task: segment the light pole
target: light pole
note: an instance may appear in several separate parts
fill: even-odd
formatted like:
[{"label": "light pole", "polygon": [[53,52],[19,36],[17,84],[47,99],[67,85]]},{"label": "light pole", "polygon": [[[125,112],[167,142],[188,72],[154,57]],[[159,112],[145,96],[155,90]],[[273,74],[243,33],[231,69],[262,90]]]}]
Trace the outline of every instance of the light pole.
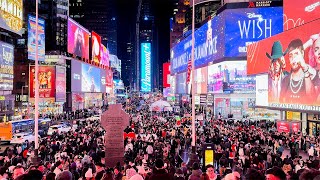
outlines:
[{"label": "light pole", "polygon": [[191,59],[191,75],[192,101],[192,129],[191,127],[192,133],[192,144],[191,142],[192,149],[191,153],[189,156],[188,166],[192,166],[194,162],[199,162],[198,157],[196,153],[196,138],[195,119],[195,82],[194,69],[195,71],[194,63],[195,53],[194,55],[195,45],[195,38],[194,34],[195,30],[195,0],[192,0],[192,40]]},{"label": "light pole", "polygon": [[[20,99],[21,103],[21,111],[23,109],[23,105],[22,98],[24,94],[24,92],[23,94],[24,88],[28,88],[28,85],[24,85],[26,86],[22,86],[21,91],[21,95]],[[28,98],[26,99],[27,103],[27,110],[29,110],[29,105]]]}]

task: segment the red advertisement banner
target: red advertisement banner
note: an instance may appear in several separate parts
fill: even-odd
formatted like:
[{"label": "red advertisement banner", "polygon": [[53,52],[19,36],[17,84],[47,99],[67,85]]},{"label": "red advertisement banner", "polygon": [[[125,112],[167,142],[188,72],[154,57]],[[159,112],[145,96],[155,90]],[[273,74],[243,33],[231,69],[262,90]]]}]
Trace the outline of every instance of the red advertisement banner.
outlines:
[{"label": "red advertisement banner", "polygon": [[[55,77],[56,73],[55,72],[55,66],[39,66],[38,76],[39,88],[39,97],[42,98],[55,98],[55,89],[56,91]],[[29,83],[30,94],[30,98],[34,98],[35,96],[35,66],[30,66]]]},{"label": "red advertisement banner", "polygon": [[282,132],[289,133],[290,131],[290,126],[289,122],[277,122],[277,130],[278,132]]},{"label": "red advertisement banner", "polygon": [[318,0],[285,0],[283,1],[284,13],[284,30],[288,30],[295,27],[299,26],[312,21],[319,18],[320,5],[320,1]]},{"label": "red advertisement banner", "polygon": [[170,63],[164,63],[163,66],[163,87],[165,88],[170,87],[169,76],[170,78]]},{"label": "red advertisement banner", "polygon": [[111,69],[107,69],[106,72],[106,86],[108,87],[112,87],[113,85],[113,73]]}]

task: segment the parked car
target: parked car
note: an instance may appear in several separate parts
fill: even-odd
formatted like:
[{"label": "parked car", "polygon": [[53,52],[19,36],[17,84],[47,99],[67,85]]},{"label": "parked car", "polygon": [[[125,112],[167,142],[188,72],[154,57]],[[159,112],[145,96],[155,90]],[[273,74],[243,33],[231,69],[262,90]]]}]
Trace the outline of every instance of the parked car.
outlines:
[{"label": "parked car", "polygon": [[92,121],[96,120],[100,120],[101,119],[101,115],[94,115],[86,119]]},{"label": "parked car", "polygon": [[[29,142],[33,142],[35,139],[35,137],[33,133],[18,133],[14,134],[11,141],[10,140],[10,144],[21,144],[27,141]],[[40,139],[40,136],[39,137]]]},{"label": "parked car", "polygon": [[69,126],[65,124],[57,124],[59,125],[54,125],[49,127],[47,134],[48,135],[52,135],[54,132],[59,133],[63,132],[67,132],[71,130],[71,126]]}]

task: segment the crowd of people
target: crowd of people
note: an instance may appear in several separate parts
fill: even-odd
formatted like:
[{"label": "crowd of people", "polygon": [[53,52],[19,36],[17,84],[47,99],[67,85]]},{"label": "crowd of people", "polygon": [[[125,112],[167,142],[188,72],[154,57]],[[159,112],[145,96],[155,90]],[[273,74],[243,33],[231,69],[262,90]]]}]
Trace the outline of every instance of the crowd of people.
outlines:
[{"label": "crowd of people", "polygon": [[[174,180],[216,180],[220,179],[231,180],[239,179],[256,180],[264,179],[271,180],[300,179],[305,180],[320,179],[319,162],[320,146],[320,138],[308,136],[302,133],[290,134],[277,132],[273,123],[262,126],[260,123],[255,123],[248,121],[230,121],[217,118],[205,119],[196,123],[196,153],[199,161],[191,163],[188,155],[191,151],[191,121],[185,117],[179,118],[179,124],[175,113],[151,113],[147,107],[136,110],[130,109],[130,121],[124,132],[136,134],[133,138],[125,138],[123,146],[125,147],[124,160],[112,166],[106,166],[105,159],[107,158],[104,145],[104,137],[105,131],[101,126],[100,121],[90,120],[77,120],[76,125],[68,132],[55,133],[49,137],[42,138],[39,144],[39,159],[35,158],[34,143],[27,142],[21,145],[15,145],[6,149],[0,155],[0,180],[14,179],[21,180],[36,180],[40,179],[51,180],[75,180],[79,179],[86,180]],[[203,164],[204,157],[203,148],[205,144],[211,144],[214,148],[214,158],[211,164]],[[309,155],[306,159],[300,155],[305,152]]]}]

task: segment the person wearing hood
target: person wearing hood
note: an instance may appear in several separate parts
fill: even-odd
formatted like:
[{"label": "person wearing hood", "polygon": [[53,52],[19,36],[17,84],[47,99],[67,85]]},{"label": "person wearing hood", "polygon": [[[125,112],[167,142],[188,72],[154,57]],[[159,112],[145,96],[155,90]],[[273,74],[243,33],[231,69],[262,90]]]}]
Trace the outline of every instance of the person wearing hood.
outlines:
[{"label": "person wearing hood", "polygon": [[189,177],[189,180],[200,180],[200,179],[202,172],[200,169],[199,164],[197,163],[193,163],[192,168],[192,173]]},{"label": "person wearing hood", "polygon": [[155,162],[155,166],[153,171],[149,179],[150,180],[171,180],[174,178],[170,176],[167,172],[164,167],[164,163],[162,159],[157,159]]}]

